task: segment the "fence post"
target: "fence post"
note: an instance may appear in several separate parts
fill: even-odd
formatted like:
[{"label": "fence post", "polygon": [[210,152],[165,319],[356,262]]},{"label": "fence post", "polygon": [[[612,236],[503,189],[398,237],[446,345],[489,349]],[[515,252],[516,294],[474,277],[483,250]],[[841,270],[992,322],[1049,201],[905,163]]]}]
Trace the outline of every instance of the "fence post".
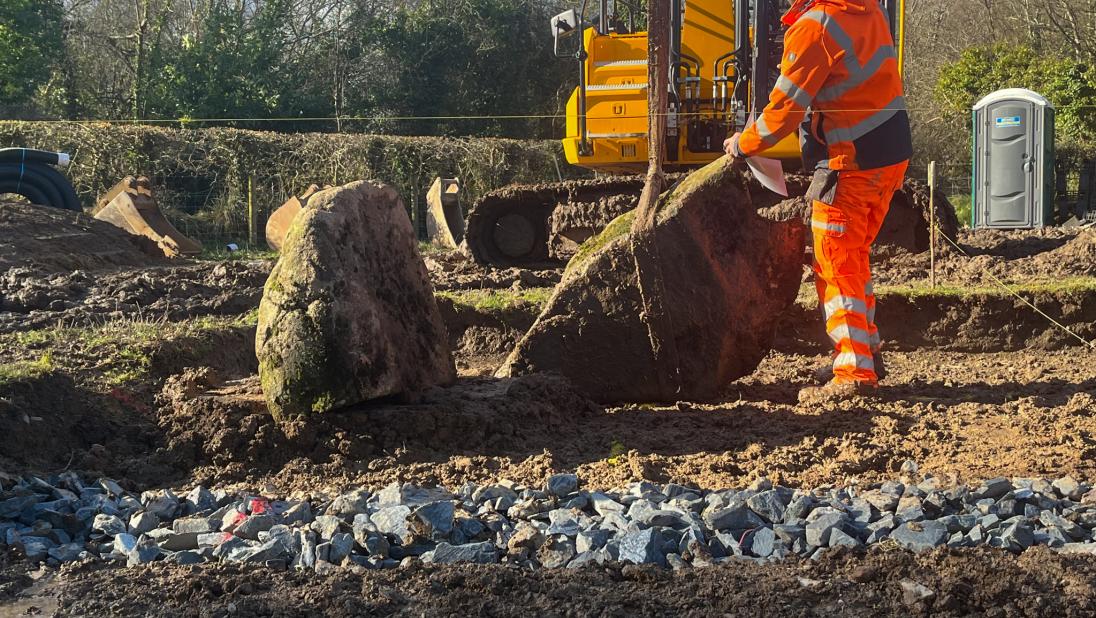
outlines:
[{"label": "fence post", "polygon": [[936,245],[935,186],[936,188],[936,165],[934,160],[928,163],[929,205],[930,267],[930,288],[936,289],[935,251]]},{"label": "fence post", "polygon": [[248,228],[249,248],[254,248],[257,244],[256,229],[257,227],[254,207],[253,190],[253,176],[249,174],[248,179],[247,197],[248,215]]}]

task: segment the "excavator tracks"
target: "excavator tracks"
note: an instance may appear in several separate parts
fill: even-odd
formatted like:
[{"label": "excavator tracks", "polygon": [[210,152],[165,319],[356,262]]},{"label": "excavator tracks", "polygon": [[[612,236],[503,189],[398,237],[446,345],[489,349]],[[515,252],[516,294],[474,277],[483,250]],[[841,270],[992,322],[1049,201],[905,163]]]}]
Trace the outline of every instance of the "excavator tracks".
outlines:
[{"label": "excavator tracks", "polygon": [[[550,268],[564,264],[584,241],[600,232],[615,218],[634,208],[643,186],[644,176],[634,175],[527,185],[512,185],[487,193],[474,204],[468,215],[465,241],[468,249],[477,262],[501,267]],[[876,244],[896,245],[913,252],[927,251],[929,244],[929,188],[922,183],[908,179],[892,200],[891,207]],[[810,204],[804,196],[810,180],[807,176],[791,174],[787,177],[790,198],[784,199],[751,182],[749,190],[760,213],[774,219],[809,218]],[[936,220],[940,230],[953,239],[959,227],[954,208],[943,194],[938,191],[935,198]],[[670,175],[669,182],[673,182],[681,175]]]}]

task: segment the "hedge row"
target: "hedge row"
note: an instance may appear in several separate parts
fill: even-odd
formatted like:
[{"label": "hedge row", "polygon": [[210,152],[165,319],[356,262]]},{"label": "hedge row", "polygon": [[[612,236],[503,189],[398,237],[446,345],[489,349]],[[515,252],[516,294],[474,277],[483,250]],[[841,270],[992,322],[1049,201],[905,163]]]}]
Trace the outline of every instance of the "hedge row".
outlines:
[{"label": "hedge row", "polygon": [[580,171],[566,165],[558,142],[479,138],[413,137],[349,134],[255,132],[228,128],[176,129],[131,125],[1,121],[0,147],[19,146],[69,152],[73,160],[68,172],[85,207],[93,206],[98,196],[126,175],[144,175],[152,178],[161,206],[184,232],[206,241],[247,240],[248,187],[261,232],[267,216],[290,196],[304,191],[310,184],[340,184],[361,179],[381,180],[396,187],[413,213],[424,200],[425,192],[436,176],[460,177],[463,187],[462,199],[465,206],[487,191],[513,182],[540,182],[581,175]]}]

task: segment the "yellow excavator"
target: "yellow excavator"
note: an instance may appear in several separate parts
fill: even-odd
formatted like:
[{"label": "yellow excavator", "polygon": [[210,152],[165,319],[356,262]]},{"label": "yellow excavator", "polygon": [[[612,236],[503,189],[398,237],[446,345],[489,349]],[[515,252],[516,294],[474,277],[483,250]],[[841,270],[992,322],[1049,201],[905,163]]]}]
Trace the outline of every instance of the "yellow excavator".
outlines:
[{"label": "yellow excavator", "polygon": [[[567,162],[597,172],[595,179],[533,185],[512,185],[486,194],[469,210],[465,236],[470,253],[481,263],[510,266],[550,265],[568,259],[582,242],[605,227],[612,219],[634,207],[644,181],[639,174],[647,167],[647,32],[636,28],[645,21],[645,1],[601,0],[593,17],[590,0],[583,0],[581,7],[564,12],[551,19],[556,56],[573,58],[578,63],[578,84],[566,104],[566,134],[562,141]],[[764,108],[778,76],[783,47],[783,28],[779,19],[790,2],[778,0],[671,0],[671,79],[667,113],[666,170],[686,171],[700,167],[723,155],[723,139],[745,127],[751,115]],[[909,181],[895,196],[878,242],[918,251],[928,249],[928,190],[923,184]],[[896,38],[900,68],[904,53],[904,0],[880,0]],[[793,134],[765,154],[782,160],[789,171],[801,167],[799,141]],[[937,196],[937,218],[946,232],[954,233],[957,222],[953,209],[944,196]],[[808,177],[789,175],[788,189],[804,211]],[[760,190],[752,192],[759,207],[774,207],[780,198]]]}]

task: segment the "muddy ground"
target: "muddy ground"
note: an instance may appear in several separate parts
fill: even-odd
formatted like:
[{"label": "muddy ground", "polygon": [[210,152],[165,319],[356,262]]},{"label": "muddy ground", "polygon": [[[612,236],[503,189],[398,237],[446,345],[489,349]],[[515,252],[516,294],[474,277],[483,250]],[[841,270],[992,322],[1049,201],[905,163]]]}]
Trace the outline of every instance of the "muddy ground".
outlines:
[{"label": "muddy ground", "polygon": [[[443,296],[440,303],[465,377],[454,387],[430,391],[414,404],[379,403],[325,416],[312,424],[275,425],[266,414],[254,375],[252,314],[270,265],[266,262],[111,265],[20,258],[0,276],[0,473],[77,473],[118,478],[126,488],[244,486],[276,495],[333,493],[349,485],[381,486],[397,480],[456,487],[467,481],[510,480],[538,486],[552,472],[578,472],[588,488],[611,488],[638,479],[717,488],[743,486],[760,476],[798,487],[892,479],[907,458],[948,483],[1002,476],[1063,476],[1096,482],[1096,353],[1047,326],[1015,299],[993,292],[880,295],[880,321],[890,345],[888,378],[878,401],[862,400],[818,408],[796,404],[796,393],[826,359],[809,296],[788,315],[777,346],[755,373],[732,384],[717,402],[601,408],[552,375],[500,381],[486,376],[536,313],[537,302],[520,300],[500,308]],[[881,614],[1092,615],[1096,612],[1096,558],[1032,550],[1018,557],[990,550],[939,551],[919,556],[879,548],[866,555],[834,554],[817,563],[739,564],[681,575],[632,567],[524,574],[504,567],[457,567],[327,575],[256,570],[234,565],[146,568],[137,587],[133,570],[90,566],[40,571],[10,554],[0,556],[0,611],[74,614],[241,615],[479,614],[614,615],[877,615]],[[1013,283],[1096,276],[1096,230],[962,235],[959,242],[975,259],[943,253],[940,278],[950,286],[972,288],[987,283],[986,269]],[[430,256],[438,289],[521,291],[553,284],[558,271],[485,271],[452,254]],[[1081,284],[1025,293],[1085,338],[1096,338],[1096,291]],[[923,284],[927,257],[881,254],[880,281],[897,287]],[[907,600],[900,582],[908,579],[931,588],[932,598]]]},{"label": "muddy ground", "polygon": [[[1096,563],[1091,556],[1067,556],[1036,549],[1017,557],[993,550],[937,551],[919,557],[900,550],[860,553],[834,551],[816,563],[795,561],[772,565],[738,564],[681,573],[634,566],[528,572],[499,566],[425,567],[410,571],[339,571],[327,576],[262,570],[226,564],[200,568],[153,566],[146,569],[145,584],[135,593],[130,569],[77,568],[63,575],[66,584],[55,586],[60,598],[46,599],[62,615],[102,615],[123,610],[137,614],[192,616],[260,615],[267,616],[315,616],[410,615],[421,616],[846,616],[869,617],[882,615],[1089,616],[1096,612]],[[902,583],[926,586],[932,595],[918,600],[905,591]]]},{"label": "muddy ground", "polygon": [[4,469],[50,470],[65,466],[88,474],[113,476],[134,489],[158,484],[237,483],[270,488],[280,494],[335,490],[348,485],[380,486],[395,480],[451,486],[502,478],[537,486],[551,473],[576,470],[592,487],[609,488],[637,480],[684,483],[713,488],[741,487],[761,475],[794,487],[853,481],[881,481],[896,475],[903,460],[914,459],[926,471],[950,480],[973,481],[998,475],[1096,478],[1096,372],[1089,353],[1074,349],[1057,352],[974,354],[929,351],[892,354],[889,359],[891,375],[879,401],[859,401],[818,408],[796,405],[795,396],[824,357],[772,353],[755,375],[732,384],[722,402],[600,409],[560,380],[541,375],[512,381],[468,377],[452,388],[429,391],[417,405],[365,405],[306,424],[275,425],[267,416],[254,378],[224,382],[205,370],[170,379],[156,406],[134,411],[116,397],[94,395],[69,380],[49,375],[26,389],[10,389],[7,394],[43,420],[32,423],[6,416],[0,445],[9,456]]},{"label": "muddy ground", "polygon": [[[995,285],[995,279],[1008,283],[1060,280],[1064,278],[1096,276],[1096,229],[1049,228],[1044,230],[961,230],[954,245],[942,238],[938,238],[937,279],[939,284],[952,286]],[[923,282],[929,280],[930,256],[927,252],[915,255],[880,246],[873,253],[873,272],[879,285],[898,285]]]}]

